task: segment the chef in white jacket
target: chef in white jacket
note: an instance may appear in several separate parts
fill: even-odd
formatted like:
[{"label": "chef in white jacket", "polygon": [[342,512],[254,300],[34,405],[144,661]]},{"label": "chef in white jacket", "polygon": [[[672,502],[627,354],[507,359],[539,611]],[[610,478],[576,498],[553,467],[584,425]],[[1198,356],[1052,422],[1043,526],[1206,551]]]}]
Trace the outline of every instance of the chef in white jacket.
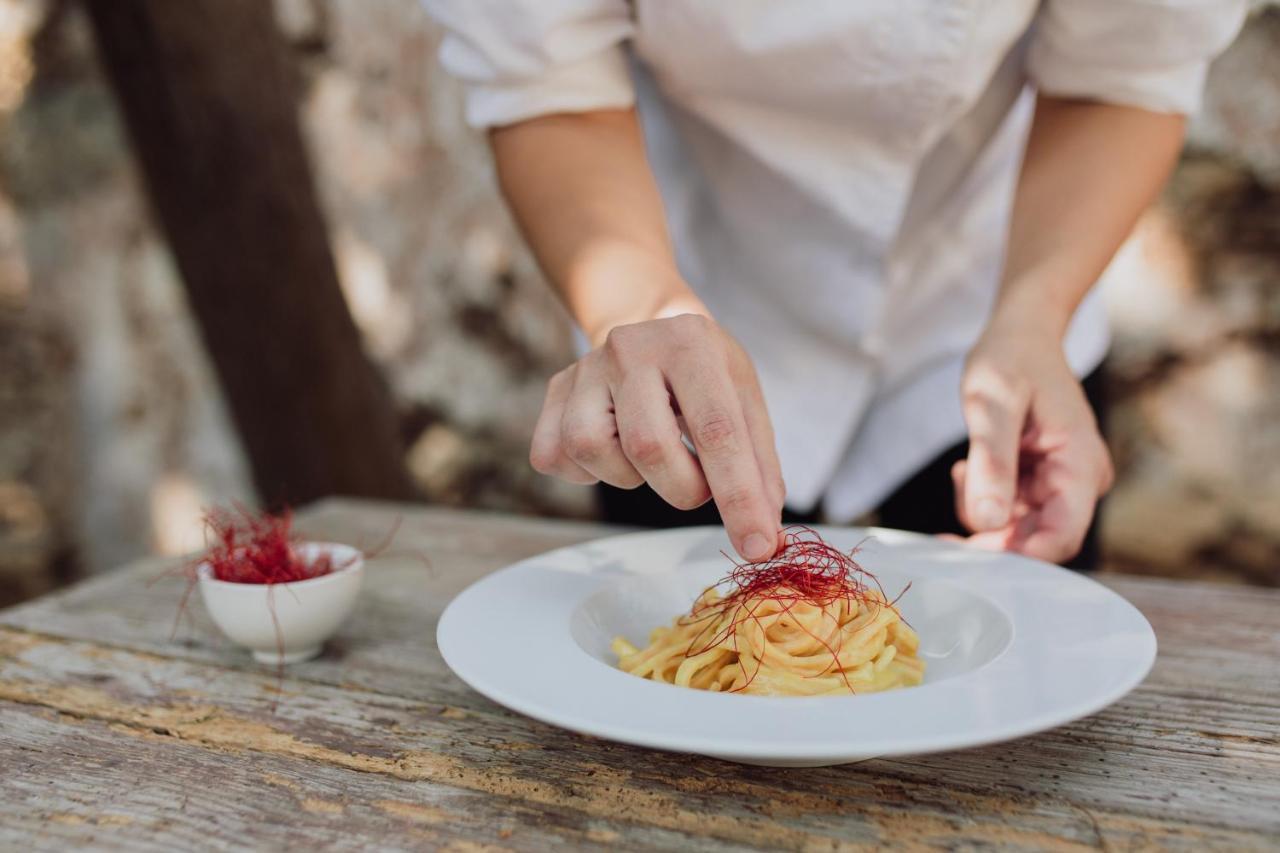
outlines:
[{"label": "chef in white jacket", "polygon": [[536,469],[578,483],[602,483],[611,519],[636,522],[721,516],[740,555],[756,560],[773,554],[782,519],[822,516],[841,523],[878,508],[884,524],[963,534],[973,543],[1063,562],[1079,552],[1113,471],[1081,378],[1095,370],[1108,347],[1104,318],[1092,287],[1177,160],[1186,114],[1195,109],[1209,60],[1232,40],[1245,13],[1243,0],[850,0],[425,0],[446,31],[441,62],[465,84],[467,121],[489,131],[501,188],[537,259],[580,327],[586,345],[581,359],[551,379],[530,452]]}]

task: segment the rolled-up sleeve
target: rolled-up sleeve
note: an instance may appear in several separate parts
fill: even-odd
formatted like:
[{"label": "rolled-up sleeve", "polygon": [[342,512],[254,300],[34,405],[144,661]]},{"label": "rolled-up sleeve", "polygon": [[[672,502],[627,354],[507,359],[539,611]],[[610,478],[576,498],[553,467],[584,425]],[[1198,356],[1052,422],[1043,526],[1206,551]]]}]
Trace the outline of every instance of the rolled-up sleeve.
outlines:
[{"label": "rolled-up sleeve", "polygon": [[1038,90],[1051,95],[1089,99],[1172,113],[1193,113],[1198,107],[1209,62],[1232,42],[1246,14],[1246,0],[1045,0],[1035,22],[1028,57],[1028,74]]},{"label": "rolled-up sleeve", "polygon": [[635,100],[624,44],[633,35],[633,20],[627,0],[422,0],[428,12],[446,29],[439,57],[444,68],[464,84],[466,119],[470,125],[482,128],[505,125],[546,114],[629,107]]}]

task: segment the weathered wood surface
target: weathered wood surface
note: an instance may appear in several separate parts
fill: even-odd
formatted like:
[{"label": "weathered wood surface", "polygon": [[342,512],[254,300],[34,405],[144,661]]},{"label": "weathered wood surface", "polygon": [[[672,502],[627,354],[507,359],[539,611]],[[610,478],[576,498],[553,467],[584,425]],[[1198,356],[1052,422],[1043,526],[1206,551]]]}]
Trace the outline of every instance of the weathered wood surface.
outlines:
[{"label": "weathered wood surface", "polygon": [[395,544],[374,562],[356,616],[322,659],[290,669],[284,682],[218,640],[197,603],[175,642],[168,639],[183,581],[170,576],[148,586],[168,565],[142,564],[0,614],[0,845],[55,850],[78,844],[163,850],[200,845],[231,849],[281,846],[545,849],[565,843],[578,847],[841,849],[890,843],[921,848],[1272,849],[1280,845],[1280,592],[1116,577],[1103,579],[1142,609],[1157,629],[1161,657],[1141,689],[1098,715],[1042,735],[984,749],[815,770],[774,770],[636,749],[569,734],[505,711],[466,689],[444,667],[434,646],[434,622],[450,597],[477,577],[517,558],[610,532],[598,526],[350,502],[328,502],[303,515],[307,535],[372,546],[401,518]]}]

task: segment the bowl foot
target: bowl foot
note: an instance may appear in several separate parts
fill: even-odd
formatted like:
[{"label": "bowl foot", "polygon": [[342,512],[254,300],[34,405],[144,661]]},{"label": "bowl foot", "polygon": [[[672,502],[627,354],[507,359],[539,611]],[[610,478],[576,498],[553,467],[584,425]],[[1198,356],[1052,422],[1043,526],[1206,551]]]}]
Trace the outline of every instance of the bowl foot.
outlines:
[{"label": "bowl foot", "polygon": [[285,652],[281,655],[275,650],[264,651],[252,650],[252,656],[260,663],[272,665],[291,664],[309,660],[318,656],[321,651],[321,645],[317,645],[298,650]]}]

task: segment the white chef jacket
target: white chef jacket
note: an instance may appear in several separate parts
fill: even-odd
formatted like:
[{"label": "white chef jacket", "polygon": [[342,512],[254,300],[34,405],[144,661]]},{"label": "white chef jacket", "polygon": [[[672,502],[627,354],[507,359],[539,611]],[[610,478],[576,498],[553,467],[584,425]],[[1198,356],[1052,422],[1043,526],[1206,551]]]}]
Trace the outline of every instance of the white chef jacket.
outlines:
[{"label": "white chef jacket", "polygon": [[[753,357],[774,425],[790,506],[803,512],[822,500],[828,517],[844,522],[872,508],[923,465],[966,435],[958,393],[962,363],[987,319],[998,286],[1012,197],[1031,112],[1028,86],[1047,92],[1185,114],[1195,110],[1209,59],[1232,40],[1244,16],[1244,0],[790,0],[423,0],[447,29],[440,60],[465,85],[467,121],[478,127],[498,126],[545,114],[638,106],[682,274],[719,321]],[[1092,293],[1079,308],[1065,341],[1066,358],[1080,375],[1097,366],[1108,344],[1102,306]]]}]

